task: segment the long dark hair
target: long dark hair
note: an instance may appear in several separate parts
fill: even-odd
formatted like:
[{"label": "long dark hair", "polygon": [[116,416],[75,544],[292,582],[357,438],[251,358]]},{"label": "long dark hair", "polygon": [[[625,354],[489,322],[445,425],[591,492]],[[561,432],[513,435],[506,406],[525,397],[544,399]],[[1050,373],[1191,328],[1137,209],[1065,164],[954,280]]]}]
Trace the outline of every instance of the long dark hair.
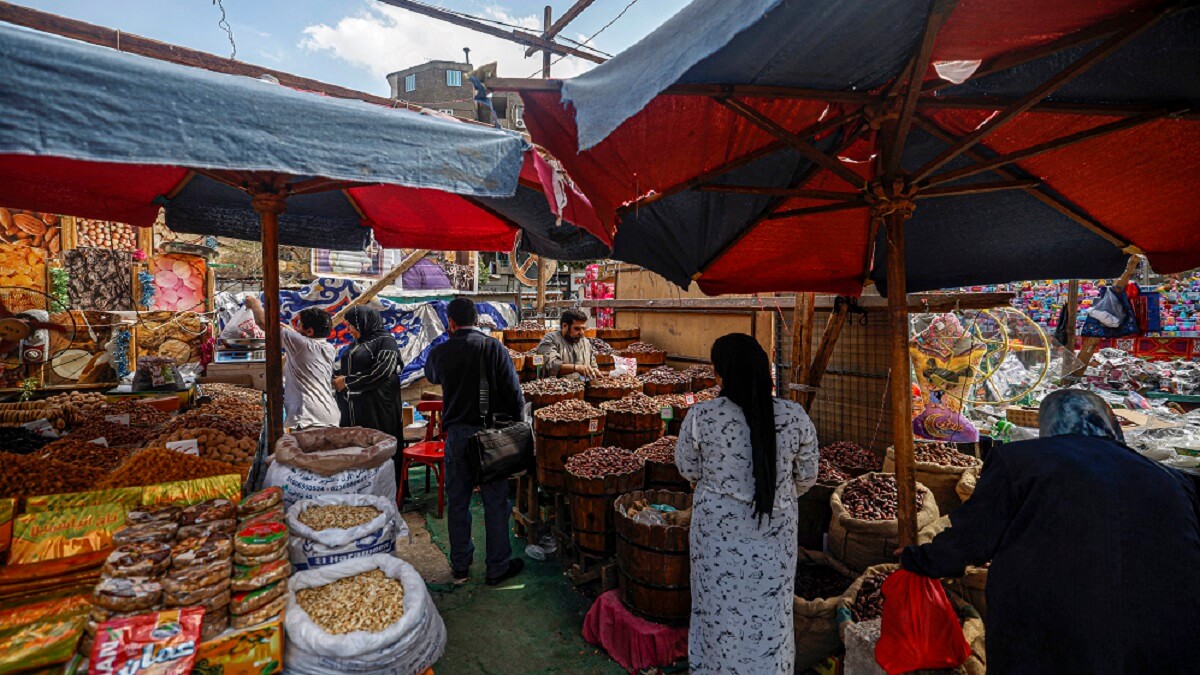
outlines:
[{"label": "long dark hair", "polygon": [[769,360],[766,353],[753,337],[740,333],[731,333],[716,340],[712,346],[711,357],[716,372],[722,379],[721,394],[742,409],[750,432],[753,472],[755,480],[754,511],[756,516],[772,515],[777,480],[775,415]]}]

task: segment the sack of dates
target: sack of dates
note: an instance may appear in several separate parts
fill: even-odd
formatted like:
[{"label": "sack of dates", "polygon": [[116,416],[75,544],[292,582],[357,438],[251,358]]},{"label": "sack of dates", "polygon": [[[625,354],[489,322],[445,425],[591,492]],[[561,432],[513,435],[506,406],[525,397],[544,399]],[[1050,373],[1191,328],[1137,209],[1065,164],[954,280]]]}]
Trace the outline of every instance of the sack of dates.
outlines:
[{"label": "sack of dates", "polygon": [[851,586],[845,595],[840,599],[837,611],[840,635],[846,648],[844,663],[845,672],[860,675],[886,675],[886,671],[875,661],[875,646],[879,639],[883,604],[882,584],[890,574],[899,569],[899,564],[882,564],[869,567]]},{"label": "sack of dates", "polygon": [[[957,492],[958,483],[966,471],[980,467],[982,463],[978,458],[961,452],[951,443],[938,443],[917,442],[914,449],[914,468],[916,481],[925,486],[932,492],[937,503],[940,514],[948,514],[961,505],[962,501]],[[889,473],[895,471],[894,448],[889,447],[886,452],[883,471]]]},{"label": "sack of dates", "polygon": [[[889,473],[869,473],[842,484],[836,489],[831,499],[832,516],[828,538],[828,551],[851,570],[859,572],[873,565],[895,560],[894,552],[899,546],[897,511],[897,488],[894,475]],[[917,482],[917,529],[921,530],[939,517],[937,504],[928,488]]]},{"label": "sack of dates", "polygon": [[326,495],[299,501],[288,510],[287,519],[290,530],[289,555],[294,568],[300,570],[334,564],[348,559],[373,555],[378,553],[391,554],[395,551],[396,536],[408,534],[406,523],[399,517],[394,500],[368,495]]},{"label": "sack of dates", "polygon": [[795,670],[802,673],[836,652],[841,644],[838,628],[837,610],[855,579],[855,575],[838,561],[822,553],[800,548],[797,569],[793,609],[795,644]]}]

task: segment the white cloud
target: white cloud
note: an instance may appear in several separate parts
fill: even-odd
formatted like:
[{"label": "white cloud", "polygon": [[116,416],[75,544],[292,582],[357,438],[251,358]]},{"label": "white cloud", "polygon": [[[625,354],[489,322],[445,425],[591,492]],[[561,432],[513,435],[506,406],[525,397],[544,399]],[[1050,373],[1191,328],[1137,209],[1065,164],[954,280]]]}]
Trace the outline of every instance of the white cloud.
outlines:
[{"label": "white cloud", "polygon": [[[462,47],[471,48],[471,62],[476,65],[497,62],[499,77],[527,77],[541,68],[541,53],[528,58],[524,56],[524,46],[402,9],[373,2],[365,5],[358,13],[339,19],[335,25],[319,24],[306,27],[301,46],[311,51],[325,51],[350,64],[368,71],[382,79],[389,73],[432,60],[462,60]],[[488,18],[527,28],[536,33],[543,20],[537,15],[514,17],[501,7],[492,5],[480,12]],[[571,77],[589,69],[595,65],[570,56],[553,65],[552,74],[557,78]]]}]

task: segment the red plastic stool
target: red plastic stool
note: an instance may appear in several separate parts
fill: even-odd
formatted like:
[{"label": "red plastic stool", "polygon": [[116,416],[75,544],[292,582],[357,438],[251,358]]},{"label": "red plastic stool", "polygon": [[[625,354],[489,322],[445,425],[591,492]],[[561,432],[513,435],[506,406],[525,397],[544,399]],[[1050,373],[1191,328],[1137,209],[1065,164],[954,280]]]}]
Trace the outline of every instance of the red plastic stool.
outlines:
[{"label": "red plastic stool", "polygon": [[443,406],[443,401],[420,401],[415,408],[427,419],[424,440],[402,450],[401,483],[398,489],[397,499],[399,503],[404,485],[408,485],[409,469],[412,464],[421,464],[427,467],[425,486],[427,494],[430,489],[429,471],[434,472],[438,485],[438,497],[437,518],[443,518],[445,475],[445,435],[441,422]]}]

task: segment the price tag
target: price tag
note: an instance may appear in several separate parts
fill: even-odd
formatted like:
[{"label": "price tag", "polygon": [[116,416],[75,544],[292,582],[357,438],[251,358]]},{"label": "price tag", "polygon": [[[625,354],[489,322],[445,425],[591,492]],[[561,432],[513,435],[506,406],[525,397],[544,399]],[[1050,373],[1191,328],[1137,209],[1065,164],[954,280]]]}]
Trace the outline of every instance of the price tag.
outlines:
[{"label": "price tag", "polygon": [[588,429],[589,433],[594,433],[598,432],[599,423],[598,425],[598,419],[590,419],[589,422]]},{"label": "price tag", "polygon": [[108,443],[105,437],[100,437],[92,440],[88,442],[90,443],[100,445],[108,448]]},{"label": "price tag", "polygon": [[533,363],[535,367],[540,367],[544,365],[545,359],[544,361],[544,356],[540,355],[533,355]]},{"label": "price tag", "polygon": [[46,418],[43,418],[27,423],[21,426],[34,434],[49,438],[59,438],[58,434],[51,423]]},{"label": "price tag", "polygon": [[696,400],[695,396],[692,394],[685,394],[685,400],[686,404],[690,406],[695,404]]},{"label": "price tag", "polygon": [[130,426],[130,414],[119,414],[117,415],[106,415],[104,419],[107,422]]},{"label": "price tag", "polygon": [[187,439],[178,441],[166,442],[167,449],[173,450],[181,453],[199,456],[199,451],[198,444],[196,439]]},{"label": "price tag", "polygon": [[661,419],[665,421],[669,421],[673,419],[673,408],[669,407],[663,407],[660,412]]}]

